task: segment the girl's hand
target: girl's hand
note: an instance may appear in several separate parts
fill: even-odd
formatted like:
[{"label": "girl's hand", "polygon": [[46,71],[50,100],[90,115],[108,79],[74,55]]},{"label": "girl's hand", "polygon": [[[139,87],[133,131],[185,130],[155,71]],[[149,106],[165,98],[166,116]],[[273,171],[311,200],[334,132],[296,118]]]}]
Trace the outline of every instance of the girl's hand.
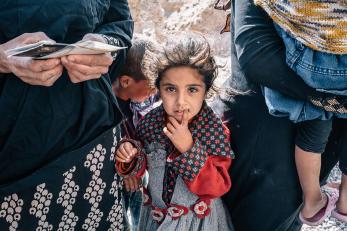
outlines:
[{"label": "girl's hand", "polygon": [[5,43],[0,46],[0,73],[12,73],[24,82],[33,85],[52,86],[57,79],[61,76],[63,70],[63,66],[61,64],[60,59],[36,60],[26,57],[7,57],[4,51],[20,46],[27,44],[34,43],[43,40],[49,40],[53,41],[46,35],[42,32],[38,32],[34,33],[27,33],[13,39]]},{"label": "girl's hand", "polygon": [[138,190],[141,184],[139,183],[142,181],[135,176],[129,176],[125,178],[124,179],[124,184],[127,191],[129,191],[134,192]]},{"label": "girl's hand", "polygon": [[188,125],[188,114],[187,110],[184,110],[181,123],[180,123],[173,117],[169,117],[168,120],[169,120],[166,126],[163,130],[165,135],[170,139],[173,144],[180,153],[183,153],[187,151],[192,148],[193,144],[192,134],[189,130]]},{"label": "girl's hand", "polygon": [[138,151],[137,150],[130,142],[123,142],[119,147],[116,152],[116,160],[120,162],[124,162],[127,163],[131,162],[136,155]]},{"label": "girl's hand", "polygon": [[[61,58],[63,65],[67,69],[71,82],[77,83],[85,81],[92,79],[96,79],[100,78],[102,74],[106,74],[110,65],[111,65],[113,61],[112,57],[110,53],[104,53],[106,54],[88,55],[69,55]],[[100,35],[94,34],[86,34],[82,40],[92,40],[102,42],[106,42]]]}]

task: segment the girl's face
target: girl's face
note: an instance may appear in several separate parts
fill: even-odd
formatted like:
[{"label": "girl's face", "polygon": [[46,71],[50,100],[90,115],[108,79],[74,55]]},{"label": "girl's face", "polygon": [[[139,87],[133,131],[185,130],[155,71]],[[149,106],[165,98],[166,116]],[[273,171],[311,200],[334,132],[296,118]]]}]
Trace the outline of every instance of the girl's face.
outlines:
[{"label": "girl's face", "polygon": [[188,120],[192,119],[194,116],[198,114],[202,106],[205,97],[206,87],[202,77],[195,68],[188,67],[183,66],[181,67],[174,67],[170,68],[164,72],[159,85],[159,90],[163,105],[164,109],[168,115],[174,117],[177,121],[181,122],[184,110],[188,113]]}]

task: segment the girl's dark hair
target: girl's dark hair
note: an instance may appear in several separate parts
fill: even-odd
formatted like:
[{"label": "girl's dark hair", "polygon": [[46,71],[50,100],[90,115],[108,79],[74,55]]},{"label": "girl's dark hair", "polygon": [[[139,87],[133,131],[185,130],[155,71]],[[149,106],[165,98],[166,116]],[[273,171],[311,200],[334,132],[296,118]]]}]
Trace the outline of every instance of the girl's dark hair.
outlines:
[{"label": "girl's dark hair", "polygon": [[201,76],[203,76],[203,80],[206,86],[206,97],[208,98],[212,96],[217,92],[218,88],[214,85],[214,81],[217,76],[217,66],[213,57],[211,51],[209,44],[205,37],[200,34],[196,33],[190,33],[177,36],[171,36],[167,41],[163,48],[162,52],[157,56],[155,64],[152,66],[156,68],[157,77],[153,83],[159,90],[159,85],[162,77],[169,68],[183,66],[187,66],[196,69]]}]

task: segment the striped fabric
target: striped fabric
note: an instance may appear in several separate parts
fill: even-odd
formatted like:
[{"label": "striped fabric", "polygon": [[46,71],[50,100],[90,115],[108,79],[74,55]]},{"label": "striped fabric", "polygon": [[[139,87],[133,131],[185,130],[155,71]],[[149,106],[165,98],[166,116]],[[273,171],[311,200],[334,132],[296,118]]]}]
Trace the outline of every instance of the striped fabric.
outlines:
[{"label": "striped fabric", "polygon": [[276,23],[293,37],[312,49],[324,52],[336,54],[347,54],[347,0],[254,0],[256,4],[262,7]]}]

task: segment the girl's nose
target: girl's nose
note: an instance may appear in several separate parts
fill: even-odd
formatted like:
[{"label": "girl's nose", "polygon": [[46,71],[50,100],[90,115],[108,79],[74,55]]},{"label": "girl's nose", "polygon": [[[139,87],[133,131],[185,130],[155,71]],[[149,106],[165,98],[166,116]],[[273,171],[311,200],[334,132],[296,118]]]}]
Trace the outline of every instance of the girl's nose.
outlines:
[{"label": "girl's nose", "polygon": [[185,97],[184,93],[180,93],[179,95],[178,93],[177,100],[177,104],[180,106],[184,106],[185,104]]}]

